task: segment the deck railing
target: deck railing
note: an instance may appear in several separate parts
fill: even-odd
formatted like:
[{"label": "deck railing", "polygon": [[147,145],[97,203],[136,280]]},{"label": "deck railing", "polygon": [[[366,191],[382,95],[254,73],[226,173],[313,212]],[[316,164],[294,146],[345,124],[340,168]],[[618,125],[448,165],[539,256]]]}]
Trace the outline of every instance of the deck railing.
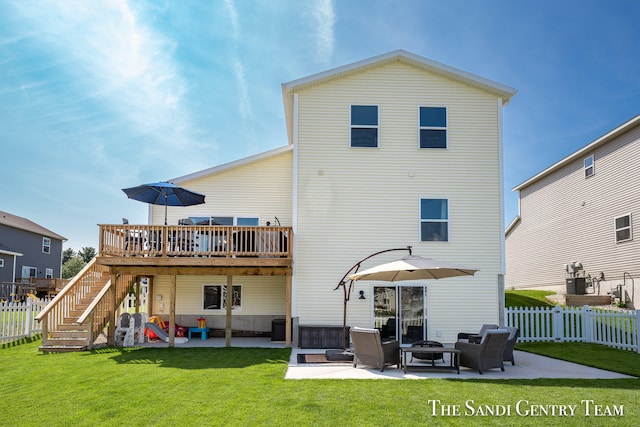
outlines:
[{"label": "deck railing", "polygon": [[219,226],[181,225],[174,226],[151,225],[100,225],[99,255],[104,256],[137,256],[160,257],[176,256],[191,257],[291,257],[291,238],[293,234],[291,227]]}]

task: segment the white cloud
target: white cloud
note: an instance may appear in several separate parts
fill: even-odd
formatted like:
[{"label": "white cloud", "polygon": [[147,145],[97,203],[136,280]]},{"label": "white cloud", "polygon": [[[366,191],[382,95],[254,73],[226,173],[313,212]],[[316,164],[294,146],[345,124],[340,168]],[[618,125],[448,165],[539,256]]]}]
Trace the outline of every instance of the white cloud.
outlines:
[{"label": "white cloud", "polygon": [[250,122],[252,118],[251,100],[249,94],[249,86],[246,79],[244,66],[240,59],[238,46],[240,42],[241,32],[237,10],[233,0],[225,0],[225,5],[231,21],[232,31],[232,39],[234,45],[232,63],[234,76],[239,90],[239,111],[242,118],[245,122]]},{"label": "white cloud", "polygon": [[51,1],[41,1],[36,5],[26,1],[19,12],[39,30],[30,34],[52,48],[51,52],[63,59],[67,72],[75,78],[67,84],[81,97],[95,100],[103,108],[115,114],[141,132],[150,136],[155,144],[186,144],[189,140],[189,112],[183,104],[187,85],[178,71],[173,56],[176,47],[174,42],[145,21],[145,10],[124,0],[94,0],[90,2],[79,0]]},{"label": "white cloud", "polygon": [[334,47],[335,41],[334,30],[334,26],[336,22],[336,18],[332,0],[318,0],[313,3],[313,8],[311,12],[313,18],[315,22],[315,35],[316,59],[321,63],[326,65],[330,62]]}]

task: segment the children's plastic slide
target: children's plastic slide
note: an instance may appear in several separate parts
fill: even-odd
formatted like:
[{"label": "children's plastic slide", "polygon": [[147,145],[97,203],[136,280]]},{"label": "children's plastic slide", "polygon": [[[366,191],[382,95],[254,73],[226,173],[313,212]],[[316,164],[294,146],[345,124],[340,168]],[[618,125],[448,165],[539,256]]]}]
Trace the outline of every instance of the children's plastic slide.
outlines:
[{"label": "children's plastic slide", "polygon": [[[145,327],[151,330],[157,337],[165,342],[169,343],[169,335],[161,328],[155,323],[151,322],[146,322]],[[175,344],[182,344],[188,342],[188,338],[184,337],[175,337]]]}]

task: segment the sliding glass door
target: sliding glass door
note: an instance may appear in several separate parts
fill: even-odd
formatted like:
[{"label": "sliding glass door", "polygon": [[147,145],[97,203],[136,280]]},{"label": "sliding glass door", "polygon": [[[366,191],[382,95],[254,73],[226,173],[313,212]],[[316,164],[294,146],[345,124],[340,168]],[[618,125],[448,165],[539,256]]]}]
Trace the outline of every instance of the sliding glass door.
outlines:
[{"label": "sliding glass door", "polygon": [[427,289],[423,286],[376,286],[374,290],[374,327],[380,330],[382,339],[398,339],[402,345],[408,345],[416,341],[424,340],[426,335],[425,312],[426,302],[425,293]]}]

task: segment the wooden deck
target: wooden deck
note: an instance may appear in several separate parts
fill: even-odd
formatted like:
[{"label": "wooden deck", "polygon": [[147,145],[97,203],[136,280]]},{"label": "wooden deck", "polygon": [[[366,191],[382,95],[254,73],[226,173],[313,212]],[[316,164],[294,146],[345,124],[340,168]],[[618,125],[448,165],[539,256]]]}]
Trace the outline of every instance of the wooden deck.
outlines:
[{"label": "wooden deck", "polygon": [[293,233],[291,227],[208,226],[116,225],[100,225],[99,253],[96,263],[111,267],[111,273],[146,274],[214,274],[255,275],[290,275],[292,264],[292,241]]}]

